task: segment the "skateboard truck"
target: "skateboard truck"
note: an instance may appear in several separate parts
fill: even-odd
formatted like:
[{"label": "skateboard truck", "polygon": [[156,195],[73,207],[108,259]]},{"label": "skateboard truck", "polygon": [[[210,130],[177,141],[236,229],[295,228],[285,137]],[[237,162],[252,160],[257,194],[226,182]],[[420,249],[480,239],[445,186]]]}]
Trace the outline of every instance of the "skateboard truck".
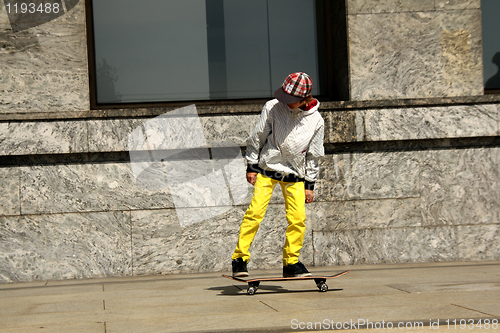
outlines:
[{"label": "skateboard truck", "polygon": [[253,282],[248,282],[248,286],[247,293],[249,295],[254,295],[257,290],[260,284],[260,281],[255,281]]},{"label": "skateboard truck", "polygon": [[328,285],[326,283],[326,279],[314,279],[314,280],[316,284],[319,289],[320,292],[326,292],[328,289]]}]

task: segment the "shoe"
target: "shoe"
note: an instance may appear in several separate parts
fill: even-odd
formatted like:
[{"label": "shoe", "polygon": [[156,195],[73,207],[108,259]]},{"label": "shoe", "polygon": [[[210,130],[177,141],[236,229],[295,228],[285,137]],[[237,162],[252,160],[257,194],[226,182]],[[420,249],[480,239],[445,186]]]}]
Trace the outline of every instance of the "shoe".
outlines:
[{"label": "shoe", "polygon": [[310,276],[312,275],[301,262],[299,262],[291,265],[283,266],[283,277],[303,277]]},{"label": "shoe", "polygon": [[233,277],[247,277],[249,276],[247,268],[247,262],[242,259],[242,258],[232,259],[232,265]]}]

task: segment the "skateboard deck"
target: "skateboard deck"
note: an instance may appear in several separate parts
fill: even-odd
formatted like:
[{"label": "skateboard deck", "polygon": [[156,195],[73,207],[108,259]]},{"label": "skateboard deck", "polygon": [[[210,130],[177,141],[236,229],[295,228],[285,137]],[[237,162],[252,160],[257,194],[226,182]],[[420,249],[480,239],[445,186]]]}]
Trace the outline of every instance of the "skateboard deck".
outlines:
[{"label": "skateboard deck", "polygon": [[346,274],[350,272],[349,270],[330,276],[319,276],[315,275],[303,277],[269,277],[255,278],[245,279],[222,274],[224,275],[221,276],[241,282],[244,282],[248,284],[247,294],[252,296],[256,292],[261,282],[295,281],[300,280],[314,280],[317,286],[321,292],[325,292],[329,289],[326,283],[326,279],[330,279],[339,277]]}]

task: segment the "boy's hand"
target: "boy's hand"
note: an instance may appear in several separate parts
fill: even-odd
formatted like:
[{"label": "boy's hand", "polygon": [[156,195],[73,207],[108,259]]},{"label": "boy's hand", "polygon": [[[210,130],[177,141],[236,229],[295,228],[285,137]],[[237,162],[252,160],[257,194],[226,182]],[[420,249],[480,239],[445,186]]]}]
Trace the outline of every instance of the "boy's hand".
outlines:
[{"label": "boy's hand", "polygon": [[313,202],[314,194],[312,190],[307,190],[306,188],[305,193],[306,201],[304,202],[309,203]]},{"label": "boy's hand", "polygon": [[255,185],[256,180],[258,173],[254,172],[247,172],[246,174],[247,182],[248,182],[253,185]]}]

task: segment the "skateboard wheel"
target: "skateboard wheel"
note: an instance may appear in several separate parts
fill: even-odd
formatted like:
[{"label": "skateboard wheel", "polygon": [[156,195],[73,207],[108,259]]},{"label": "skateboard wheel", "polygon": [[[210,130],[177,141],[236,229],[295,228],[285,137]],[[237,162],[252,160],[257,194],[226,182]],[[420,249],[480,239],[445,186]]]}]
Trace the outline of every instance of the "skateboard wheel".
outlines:
[{"label": "skateboard wheel", "polygon": [[256,291],[257,288],[256,288],[252,286],[253,287],[249,287],[247,290],[247,294],[250,295],[254,295]]},{"label": "skateboard wheel", "polygon": [[320,292],[326,292],[328,289],[328,287],[326,283],[322,282],[318,284],[318,289],[319,287]]}]

